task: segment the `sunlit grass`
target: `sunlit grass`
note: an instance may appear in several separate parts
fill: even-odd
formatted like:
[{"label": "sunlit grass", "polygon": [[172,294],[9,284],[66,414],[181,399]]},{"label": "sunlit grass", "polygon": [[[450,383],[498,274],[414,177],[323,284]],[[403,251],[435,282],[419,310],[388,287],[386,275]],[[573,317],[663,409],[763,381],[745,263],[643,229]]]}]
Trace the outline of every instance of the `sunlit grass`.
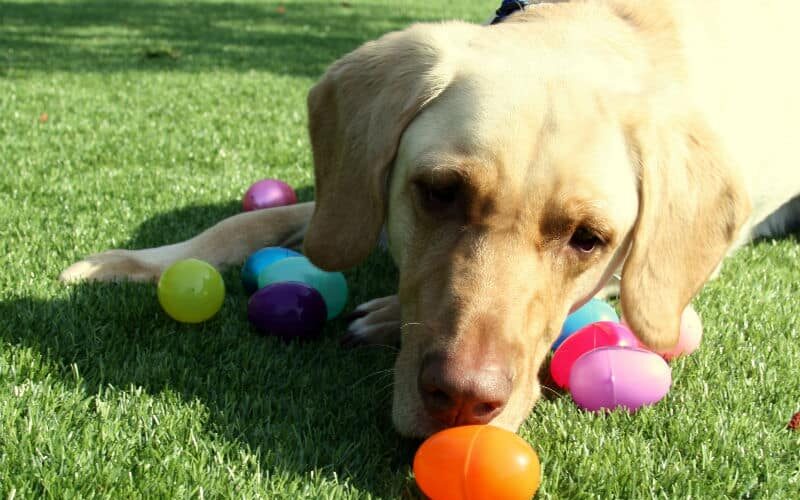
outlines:
[{"label": "sunlit grass", "polygon": [[[55,280],[59,271],[79,257],[111,247],[140,248],[182,240],[239,209],[239,198],[250,183],[263,176],[281,177],[297,187],[302,200],[314,197],[305,112],[305,93],[329,62],[364,41],[417,20],[486,19],[497,2],[352,1],[278,2],[93,2],[0,2],[0,388],[0,498],[60,497],[155,498],[195,497],[332,498],[392,498],[416,496],[408,465],[415,446],[395,436],[389,417],[393,352],[386,349],[341,350],[336,341],[345,323],[332,321],[321,342],[293,346],[254,335],[245,319],[246,300],[235,268],[224,273],[228,293],[221,314],[199,327],[175,324],[159,308],[153,286],[130,284],[62,286]],[[795,497],[800,489],[800,435],[783,428],[800,405],[798,315],[800,244],[791,239],[744,248],[695,301],[707,329],[702,349],[673,365],[674,386],[664,402],[633,415],[596,416],[579,411],[566,396],[540,402],[520,433],[536,447],[543,464],[542,497],[573,498]],[[393,291],[397,274],[386,255],[377,251],[368,262],[348,273],[352,305]]]}]

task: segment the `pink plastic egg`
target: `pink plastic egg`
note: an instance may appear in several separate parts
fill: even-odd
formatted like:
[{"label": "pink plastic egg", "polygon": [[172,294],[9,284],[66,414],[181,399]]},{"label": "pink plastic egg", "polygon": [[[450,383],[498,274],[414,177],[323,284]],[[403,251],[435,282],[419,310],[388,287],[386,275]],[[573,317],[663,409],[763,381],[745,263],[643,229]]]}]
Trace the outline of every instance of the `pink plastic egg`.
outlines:
[{"label": "pink plastic egg", "polygon": [[242,202],[244,211],[250,211],[295,204],[298,201],[294,190],[285,182],[275,179],[263,179],[252,184],[245,194]]},{"label": "pink plastic egg", "polygon": [[703,329],[701,320],[692,306],[688,305],[685,309],[681,317],[680,328],[680,334],[678,342],[676,346],[669,350],[659,352],[665,359],[670,360],[682,356],[690,354],[698,348],[701,342]]},{"label": "pink plastic egg", "polygon": [[645,405],[654,404],[666,395],[672,383],[670,367],[660,355],[644,349],[612,346],[595,349],[583,355],[575,362],[571,372],[569,384],[573,399],[580,407],[592,411],[622,407],[634,411]]},{"label": "pink plastic egg", "polygon": [[550,372],[553,379],[558,386],[565,389],[569,389],[570,372],[576,360],[584,354],[599,347],[610,346],[623,346],[638,347],[639,343],[637,339],[627,326],[614,322],[597,322],[583,327],[565,340],[554,353],[550,365]]}]

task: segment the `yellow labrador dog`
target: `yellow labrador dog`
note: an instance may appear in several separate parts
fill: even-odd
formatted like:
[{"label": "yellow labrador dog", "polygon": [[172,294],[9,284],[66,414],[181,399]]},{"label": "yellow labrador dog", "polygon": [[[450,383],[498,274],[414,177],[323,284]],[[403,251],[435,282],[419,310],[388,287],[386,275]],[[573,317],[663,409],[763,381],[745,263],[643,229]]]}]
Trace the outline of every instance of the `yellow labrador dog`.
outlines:
[{"label": "yellow labrador dog", "polygon": [[540,395],[537,372],[567,313],[600,291],[620,269],[621,306],[628,323],[648,346],[662,349],[676,343],[680,315],[729,252],[750,239],[771,213],[782,219],[763,223],[782,225],[799,214],[800,174],[797,154],[800,137],[800,81],[795,52],[800,45],[800,11],[795,1],[588,0],[534,4],[491,27],[455,22],[415,25],[368,43],[334,63],[308,95],[309,126],[315,169],[316,202],[234,215],[186,242],[145,250],[115,250],[88,257],[62,272],[62,280],[153,280],[174,260],[195,256],[220,266],[238,263],[263,245],[300,245],[316,266],[337,271],[358,265],[376,245],[384,228],[400,274],[398,295],[364,303],[345,337],[349,343],[401,342],[395,373],[393,419],[400,434],[421,437],[453,424],[488,423],[516,431]]}]

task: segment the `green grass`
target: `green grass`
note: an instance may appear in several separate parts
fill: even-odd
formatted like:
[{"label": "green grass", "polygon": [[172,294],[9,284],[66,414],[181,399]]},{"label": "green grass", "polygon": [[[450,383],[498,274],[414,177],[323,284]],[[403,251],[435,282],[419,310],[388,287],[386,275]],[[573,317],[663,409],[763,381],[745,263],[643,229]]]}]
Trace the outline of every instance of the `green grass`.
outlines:
[{"label": "green grass", "polygon": [[[59,271],[77,258],[111,247],[141,248],[181,240],[238,210],[239,197],[253,180],[266,176],[282,177],[298,187],[301,199],[313,198],[310,155],[305,129],[305,92],[331,61],[364,41],[417,20],[460,18],[476,21],[486,19],[498,2],[390,1],[185,2],[130,1],[0,2],[0,498],[182,498],[186,497],[341,498],[416,498],[409,463],[416,444],[397,437],[389,424],[391,351],[383,349],[339,350],[336,339],[345,324],[331,322],[322,342],[292,346],[253,335],[245,318],[246,301],[235,268],[223,274],[229,291],[220,315],[200,326],[177,325],[159,310],[153,286],[130,284],[62,286],[55,280]],[[673,365],[674,387],[662,403],[634,414],[591,415],[578,410],[565,395],[541,402],[520,432],[538,450],[545,474],[539,497],[576,498],[793,498],[800,493],[800,435],[784,429],[790,415],[800,409],[798,298],[800,294],[800,243],[793,238],[746,247],[695,301],[707,331],[701,351]],[[385,255],[379,253],[347,275],[352,291],[351,304],[392,291],[396,273]]]}]

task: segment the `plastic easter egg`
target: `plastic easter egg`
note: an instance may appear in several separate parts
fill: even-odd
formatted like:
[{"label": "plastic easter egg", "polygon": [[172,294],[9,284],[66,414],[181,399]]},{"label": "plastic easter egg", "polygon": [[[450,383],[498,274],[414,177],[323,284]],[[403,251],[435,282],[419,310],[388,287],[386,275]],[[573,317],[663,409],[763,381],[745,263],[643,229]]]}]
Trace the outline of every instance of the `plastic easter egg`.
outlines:
[{"label": "plastic easter egg", "polygon": [[616,312],[612,306],[606,302],[598,299],[592,299],[575,311],[568,315],[562,327],[561,333],[553,344],[551,348],[554,351],[571,335],[585,326],[589,324],[604,321],[618,322],[619,318]]},{"label": "plastic easter egg", "polygon": [[243,286],[248,294],[251,294],[258,289],[258,276],[263,269],[272,264],[285,258],[301,256],[303,255],[291,249],[280,247],[267,247],[253,253],[246,261],[242,268],[241,277]]},{"label": "plastic easter egg", "polygon": [[252,295],[248,303],[248,319],[258,332],[279,337],[287,341],[295,339],[302,340],[309,340],[320,336],[326,320],[327,312],[326,307],[321,295],[314,289],[306,284],[294,282],[283,282],[269,285],[259,290]]},{"label": "plastic easter egg", "polygon": [[224,299],[225,289],[221,275],[214,267],[203,261],[196,259],[186,259],[174,263],[163,272],[158,282],[157,291],[158,300],[167,314],[177,321],[188,323],[198,323],[213,317],[220,309]]},{"label": "plastic easter egg", "polygon": [[703,329],[701,320],[693,307],[690,305],[685,308],[681,317],[680,328],[680,334],[678,342],[673,348],[666,351],[658,351],[665,359],[670,360],[682,356],[690,354],[698,348],[701,342]]},{"label": "plastic easter egg", "polygon": [[252,184],[243,197],[243,211],[249,211],[270,208],[294,204],[298,201],[295,192],[289,185],[282,181],[275,179],[264,179]]},{"label": "plastic easter egg", "polygon": [[539,488],[541,472],[538,456],[526,441],[515,434],[499,428],[487,425],[471,425],[447,429],[433,435],[422,444],[415,455],[413,466],[416,481],[423,493],[433,500],[530,499]]},{"label": "plastic easter egg", "polygon": [[628,327],[620,323],[610,322],[599,322],[585,326],[566,339],[555,352],[551,360],[550,367],[551,376],[558,386],[565,389],[569,389],[570,372],[576,360],[586,353],[599,347],[610,346],[621,346],[638,347],[640,343]]},{"label": "plastic easter egg", "polygon": [[336,317],[343,309],[347,301],[348,290],[346,281],[343,274],[339,272],[326,272],[316,267],[305,257],[289,257],[274,263],[267,267],[259,274],[257,282],[259,288],[275,283],[286,281],[302,282],[316,289],[322,296],[327,306],[328,319]]},{"label": "plastic easter egg", "polygon": [[584,354],[575,362],[570,375],[569,385],[573,399],[580,407],[590,411],[609,410],[621,407],[634,411],[645,405],[653,404],[659,401],[667,394],[672,382],[670,367],[660,355],[644,349],[623,347],[602,347]]}]

